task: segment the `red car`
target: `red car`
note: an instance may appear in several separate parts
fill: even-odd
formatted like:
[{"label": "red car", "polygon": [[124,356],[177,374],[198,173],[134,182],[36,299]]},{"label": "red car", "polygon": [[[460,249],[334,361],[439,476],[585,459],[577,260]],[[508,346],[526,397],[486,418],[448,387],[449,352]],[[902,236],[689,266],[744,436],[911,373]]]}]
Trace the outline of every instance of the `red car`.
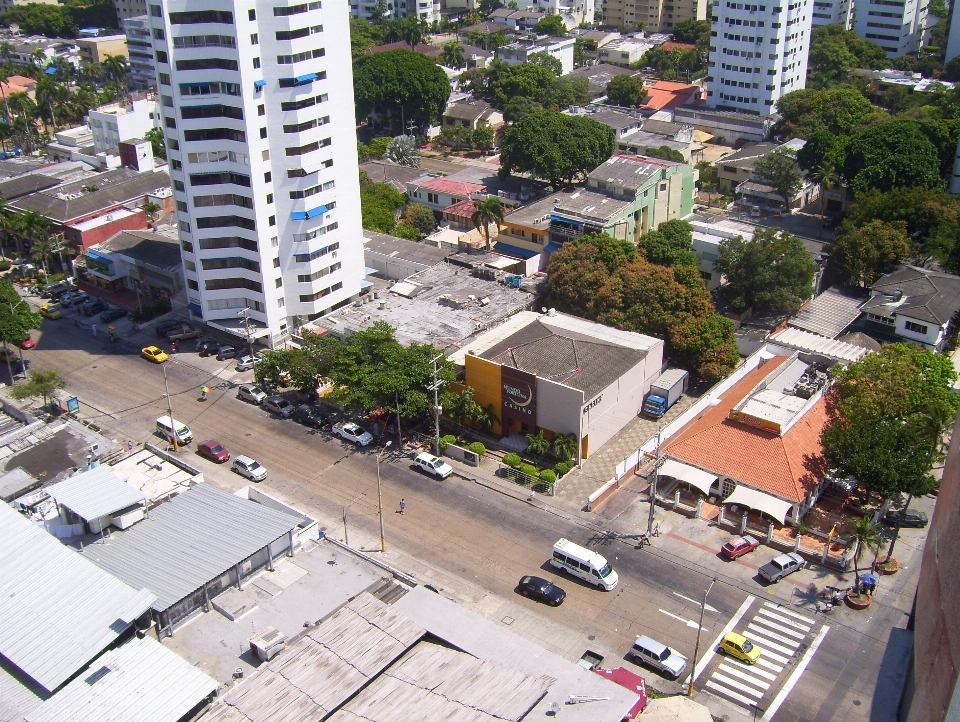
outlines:
[{"label": "red car", "polygon": [[742,537],[733,537],[727,543],[723,545],[720,551],[721,555],[730,560],[733,560],[752,551],[759,546],[759,541],[751,536],[746,536]]},{"label": "red car", "polygon": [[217,463],[224,463],[230,459],[230,452],[221,444],[214,440],[208,440],[199,444],[197,448],[198,452],[203,456]]},{"label": "red car", "polygon": [[18,344],[20,348],[26,350],[31,349],[35,347],[35,343],[32,339],[28,337],[28,338],[22,341]]}]

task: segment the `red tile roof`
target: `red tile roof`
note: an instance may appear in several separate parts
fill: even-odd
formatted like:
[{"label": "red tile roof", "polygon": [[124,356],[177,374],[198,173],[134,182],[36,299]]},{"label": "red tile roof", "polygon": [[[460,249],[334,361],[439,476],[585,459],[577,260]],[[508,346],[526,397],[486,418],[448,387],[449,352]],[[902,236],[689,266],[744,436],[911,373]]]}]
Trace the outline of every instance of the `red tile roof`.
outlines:
[{"label": "red tile roof", "polygon": [[418,188],[431,190],[455,196],[469,197],[470,194],[480,192],[485,190],[485,186],[480,184],[456,180],[450,178],[438,177],[430,180],[417,186]]},{"label": "red tile roof", "polygon": [[669,109],[695,101],[699,98],[700,90],[697,86],[660,80],[647,89],[648,95],[642,107],[655,110]]},{"label": "red tile roof", "polygon": [[660,47],[660,49],[668,52],[675,49],[679,49],[688,52],[696,49],[696,44],[682,43],[669,41],[664,43]]},{"label": "red tile roof", "polygon": [[443,213],[458,217],[463,217],[470,218],[476,210],[476,205],[474,201],[470,199],[466,199],[457,202],[449,206],[443,210]]},{"label": "red tile roof", "polygon": [[821,399],[811,408],[782,436],[752,428],[728,419],[729,411],[747,396],[768,375],[788,360],[788,356],[777,356],[749,373],[724,394],[717,405],[709,408],[685,427],[662,449],[665,454],[742,482],[749,486],[795,502],[801,501],[818,482],[820,474],[820,433],[827,421],[825,398]]}]

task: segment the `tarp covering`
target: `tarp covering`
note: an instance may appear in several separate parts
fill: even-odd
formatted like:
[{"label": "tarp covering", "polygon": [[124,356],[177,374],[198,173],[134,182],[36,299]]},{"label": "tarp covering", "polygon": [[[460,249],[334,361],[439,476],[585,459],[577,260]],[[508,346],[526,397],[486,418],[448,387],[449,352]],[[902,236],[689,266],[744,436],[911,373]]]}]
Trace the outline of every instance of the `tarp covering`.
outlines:
[{"label": "tarp covering", "polygon": [[703,492],[704,494],[709,495],[711,485],[719,478],[715,475],[700,469],[668,458],[659,469],[658,474],[661,476],[669,476],[692,485]]},{"label": "tarp covering", "polygon": [[776,519],[781,523],[785,523],[786,516],[794,504],[763,492],[740,485],[737,485],[733,493],[723,500],[723,504],[738,504],[767,514]]}]

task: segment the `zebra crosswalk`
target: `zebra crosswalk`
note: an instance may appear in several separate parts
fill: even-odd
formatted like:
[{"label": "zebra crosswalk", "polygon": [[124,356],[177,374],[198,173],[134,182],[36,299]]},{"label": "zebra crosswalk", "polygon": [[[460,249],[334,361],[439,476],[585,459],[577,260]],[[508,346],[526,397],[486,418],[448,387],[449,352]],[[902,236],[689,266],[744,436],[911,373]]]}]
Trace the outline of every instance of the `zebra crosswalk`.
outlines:
[{"label": "zebra crosswalk", "polygon": [[809,645],[819,626],[819,622],[804,615],[770,602],[765,601],[741,619],[733,631],[739,632],[760,650],[760,660],[753,666],[730,657],[718,656],[717,663],[707,670],[708,674],[704,687],[713,693],[747,707],[764,707],[762,700],[775,693],[783,685],[788,665],[797,660]]}]

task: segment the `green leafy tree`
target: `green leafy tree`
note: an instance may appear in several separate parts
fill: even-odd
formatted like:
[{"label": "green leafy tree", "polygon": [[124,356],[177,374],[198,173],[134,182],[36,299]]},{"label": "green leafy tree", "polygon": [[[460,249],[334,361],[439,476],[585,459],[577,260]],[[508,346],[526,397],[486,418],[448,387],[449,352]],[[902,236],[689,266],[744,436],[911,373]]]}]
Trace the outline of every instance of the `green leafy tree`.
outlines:
[{"label": "green leafy tree", "polygon": [[869,120],[877,116],[877,111],[866,97],[853,87],[844,86],[833,89],[823,90],[807,88],[787,93],[778,100],[776,106],[781,119],[774,128],[774,133],[787,139],[797,137],[806,138],[818,130],[825,130],[836,135],[851,136],[861,130]]},{"label": "green leafy tree", "polygon": [[539,103],[525,96],[519,96],[510,100],[506,105],[503,112],[505,120],[509,122],[514,122],[531,113],[538,111],[543,110],[543,106]]},{"label": "green leafy tree", "polygon": [[672,162],[685,163],[685,159],[682,153],[666,145],[656,147],[646,147],[643,154],[649,157],[672,161]]},{"label": "green leafy tree", "polygon": [[561,75],[563,70],[561,61],[557,58],[544,51],[529,55],[527,62],[546,68],[557,78]]},{"label": "green leafy tree", "polygon": [[474,201],[475,209],[471,217],[471,221],[478,230],[483,229],[487,252],[491,250],[491,243],[490,224],[495,225],[499,236],[500,227],[504,220],[505,210],[502,203],[498,197],[494,196],[489,196],[482,201]]},{"label": "green leafy tree", "polygon": [[495,138],[495,131],[486,123],[482,123],[472,131],[471,138],[471,144],[476,148],[485,151],[489,151],[494,146]]},{"label": "green leafy tree", "polygon": [[383,43],[384,39],[382,29],[375,24],[359,18],[350,18],[350,30],[351,50],[352,58],[356,59],[362,56],[371,48]]},{"label": "green leafy tree", "polygon": [[838,135],[826,130],[817,130],[807,137],[807,141],[803,148],[798,151],[796,157],[797,165],[803,170],[809,173],[818,168],[829,165],[836,169],[843,166],[845,146],[849,139],[847,136]]},{"label": "green leafy tree", "polygon": [[549,14],[537,23],[534,27],[536,33],[553,37],[563,37],[567,35],[567,28],[561,16],[557,14]]},{"label": "green leafy tree", "polygon": [[649,94],[644,87],[642,77],[625,74],[614,76],[607,85],[606,92],[608,103],[623,107],[633,107],[641,105]]},{"label": "green leafy tree", "polygon": [[575,40],[574,51],[574,66],[579,67],[587,65],[590,61],[596,57],[598,46],[596,41],[583,37],[579,37]]},{"label": "green leafy tree", "polygon": [[711,24],[709,20],[702,20],[688,19],[679,21],[674,24],[672,36],[674,41],[682,43],[696,43],[704,37],[710,38]]},{"label": "green leafy tree", "polygon": [[408,205],[404,215],[404,222],[415,228],[424,236],[431,234],[437,229],[437,222],[433,212],[430,208],[423,204],[419,203],[412,203]]},{"label": "green leafy tree", "polygon": [[758,158],[754,165],[754,175],[761,181],[771,186],[777,195],[781,196],[784,200],[784,208],[789,209],[796,194],[802,186],[802,177],[796,165],[796,155],[781,147]]},{"label": "green leafy tree", "polygon": [[722,292],[738,313],[749,309],[788,312],[796,311],[813,293],[812,283],[815,270],[813,260],[800,239],[790,233],[772,228],[757,228],[751,241],[747,241],[740,237],[723,241],[720,246],[719,258],[715,263],[715,270],[727,278]]},{"label": "green leafy tree", "polygon": [[367,147],[367,153],[370,158],[381,159],[385,156],[387,148],[393,139],[391,136],[380,136],[372,139]]},{"label": "green leafy tree", "polygon": [[[10,280],[3,278],[0,282],[0,339],[4,344],[11,343],[16,344],[28,338],[30,329],[41,329],[42,316],[33,312],[30,307],[20,296]],[[8,354],[7,359],[8,370],[11,374],[11,380],[13,376]]]},{"label": "green leafy tree", "polygon": [[458,69],[463,67],[465,63],[463,47],[458,41],[451,41],[443,46],[441,57],[442,64],[448,67]]},{"label": "green leafy tree", "polygon": [[527,114],[504,132],[501,144],[501,177],[507,177],[512,172],[529,172],[548,181],[555,188],[581,180],[592,170],[610,157],[615,147],[614,133],[612,129],[590,118],[577,116],[569,116],[555,111],[545,110]]},{"label": "green leafy tree", "polygon": [[43,407],[47,409],[48,399],[58,391],[66,386],[66,381],[57,369],[48,370],[39,370],[30,372],[27,382],[22,384],[13,386],[11,390],[11,396],[16,400],[41,397],[43,401]]},{"label": "green leafy tree", "polygon": [[472,137],[472,132],[468,127],[458,124],[453,125],[445,125],[441,130],[439,138],[439,142],[444,145],[454,149],[454,152],[458,152],[465,146],[470,144]]},{"label": "green leafy tree", "polygon": [[166,160],[166,154],[164,134],[161,128],[152,128],[144,134],[145,139],[150,141],[153,154],[155,158]]},{"label": "green leafy tree", "polygon": [[393,50],[360,57],[354,62],[354,93],[358,119],[362,120],[372,112],[390,116],[395,123],[412,121],[421,129],[438,122],[444,112],[450,92],[450,85],[445,73],[433,60],[420,54],[404,50]]},{"label": "green leafy tree", "polygon": [[391,231],[391,234],[397,237],[416,242],[421,239],[421,233],[419,229],[409,224],[405,221],[401,221],[400,223],[397,223]]},{"label": "green leafy tree", "polygon": [[680,265],[690,265],[699,268],[699,261],[692,250],[692,240],[693,226],[685,221],[674,219],[662,223],[653,231],[649,232],[640,238],[638,246],[643,252],[647,260],[654,264],[667,266]]},{"label": "green leafy tree", "polygon": [[871,189],[886,191],[895,188],[910,188],[941,189],[944,185],[940,175],[940,161],[937,150],[916,122],[907,120],[896,120],[866,129],[857,134],[846,147],[843,173],[853,191],[858,193]]},{"label": "green leafy tree", "polygon": [[362,222],[364,228],[384,233],[390,233],[396,224],[396,211],[404,205],[407,200],[406,196],[387,183],[371,183],[361,188],[361,200]]},{"label": "green leafy tree", "polygon": [[889,222],[873,220],[859,227],[846,220],[838,229],[830,249],[829,263],[832,271],[840,278],[851,281],[860,286],[868,287],[882,275],[889,267],[898,263],[910,254],[910,243],[906,230],[906,224],[901,221]]}]

